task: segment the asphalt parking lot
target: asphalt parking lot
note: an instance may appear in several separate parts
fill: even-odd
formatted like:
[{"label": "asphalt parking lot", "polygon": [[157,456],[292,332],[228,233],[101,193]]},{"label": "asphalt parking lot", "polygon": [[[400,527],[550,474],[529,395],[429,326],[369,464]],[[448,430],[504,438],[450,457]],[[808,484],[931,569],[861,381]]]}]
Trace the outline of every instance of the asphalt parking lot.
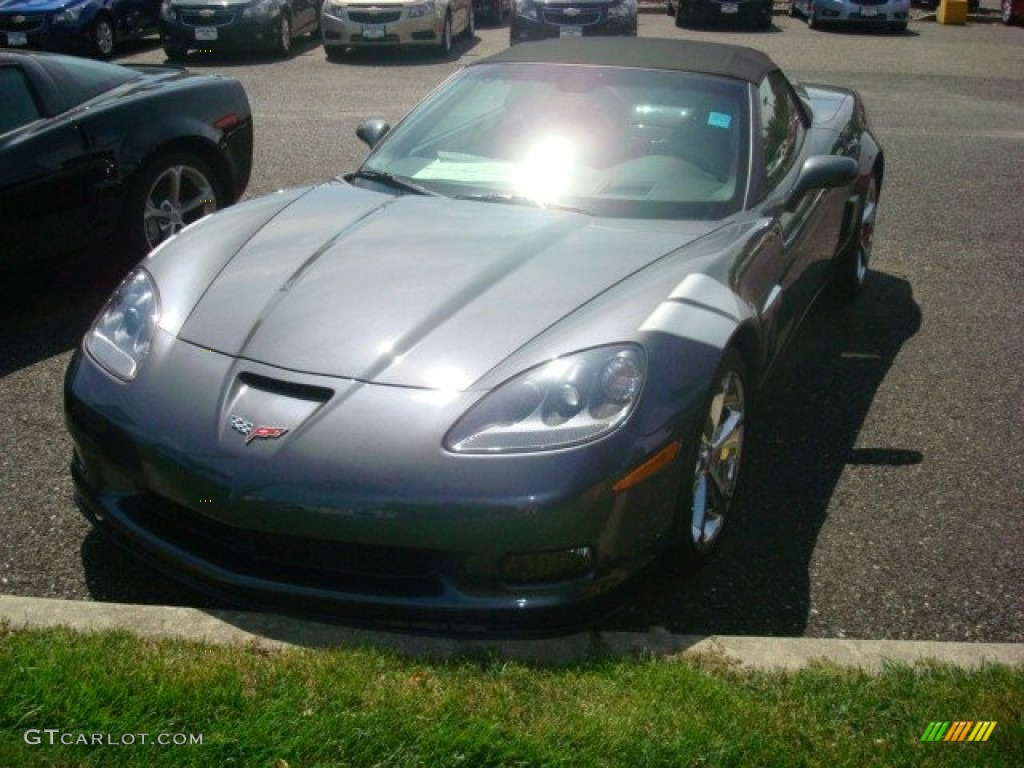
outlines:
[{"label": "asphalt parking lot", "polygon": [[[871,281],[860,301],[848,307],[826,300],[812,313],[787,360],[770,383],[753,423],[746,503],[716,561],[690,579],[655,579],[607,628],[663,627],[676,633],[1024,642],[1024,421],[1020,291],[1024,278],[1021,202],[1024,198],[1024,28],[978,23],[957,27],[916,20],[905,35],[808,30],[802,21],[778,14],[770,31],[757,33],[721,28],[677,29],[666,15],[641,15],[640,36],[713,39],[765,49],[792,78],[858,87],[888,156]],[[0,329],[0,594],[210,607],[213,603],[127,558],[90,531],[73,506],[67,467],[70,451],[61,408],[62,377],[72,349],[126,266],[102,253],[39,275],[5,278]],[[353,169],[364,153],[353,131],[366,116],[397,118],[459,65],[507,46],[508,28],[486,27],[460,45],[452,62],[416,52],[368,53],[329,63],[315,42],[302,43],[287,62],[253,56],[191,54],[190,69],[231,74],[243,80],[253,104],[257,137],[254,173],[248,197]],[[121,61],[163,63],[163,51],[152,41],[121,51]]]}]

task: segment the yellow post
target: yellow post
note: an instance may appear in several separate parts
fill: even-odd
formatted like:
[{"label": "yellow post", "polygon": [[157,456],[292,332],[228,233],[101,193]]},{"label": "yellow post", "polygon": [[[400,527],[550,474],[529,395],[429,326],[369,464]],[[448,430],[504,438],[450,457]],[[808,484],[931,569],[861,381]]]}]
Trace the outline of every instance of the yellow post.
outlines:
[{"label": "yellow post", "polygon": [[937,13],[937,22],[943,24],[955,24],[962,25],[966,24],[967,16],[967,0],[941,0]]}]

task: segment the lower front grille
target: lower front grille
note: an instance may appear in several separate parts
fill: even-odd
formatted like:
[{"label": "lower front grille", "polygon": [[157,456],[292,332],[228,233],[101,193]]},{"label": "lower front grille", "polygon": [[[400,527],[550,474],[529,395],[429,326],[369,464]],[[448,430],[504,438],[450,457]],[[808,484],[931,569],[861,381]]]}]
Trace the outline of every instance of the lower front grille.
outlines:
[{"label": "lower front grille", "polygon": [[265,532],[231,526],[177,504],[157,494],[148,494],[123,501],[121,508],[130,522],[178,549],[209,563],[237,574],[284,584],[357,594],[419,596],[440,595],[444,559],[441,554],[430,550],[362,545]]},{"label": "lower front grille", "polygon": [[570,15],[564,9],[546,9],[542,12],[546,23],[564,26],[585,26],[599,23],[601,20],[601,10],[586,10]]},{"label": "lower front grille", "polygon": [[354,22],[364,24],[377,24],[396,23],[401,17],[402,11],[374,12],[366,11],[348,10],[347,14],[349,19]]}]

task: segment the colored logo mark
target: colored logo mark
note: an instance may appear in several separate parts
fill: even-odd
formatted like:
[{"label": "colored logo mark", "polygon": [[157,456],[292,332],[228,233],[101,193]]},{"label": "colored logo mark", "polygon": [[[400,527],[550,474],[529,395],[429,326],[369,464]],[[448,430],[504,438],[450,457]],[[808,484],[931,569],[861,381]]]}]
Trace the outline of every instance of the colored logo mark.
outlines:
[{"label": "colored logo mark", "polygon": [[997,725],[997,721],[932,721],[921,736],[921,741],[932,742],[943,741],[952,742],[975,741],[973,742],[987,741]]}]

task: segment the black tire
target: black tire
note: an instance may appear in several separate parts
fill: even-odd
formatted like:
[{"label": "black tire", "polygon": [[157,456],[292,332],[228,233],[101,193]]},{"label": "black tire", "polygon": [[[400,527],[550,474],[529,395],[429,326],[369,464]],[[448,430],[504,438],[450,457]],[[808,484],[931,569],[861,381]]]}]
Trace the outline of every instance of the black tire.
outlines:
[{"label": "black tire", "polygon": [[122,224],[123,239],[132,256],[140,258],[184,227],[224,206],[227,202],[223,184],[209,164],[193,153],[184,151],[173,151],[150,158],[136,173],[130,184]]},{"label": "black tire", "polygon": [[89,40],[91,51],[98,59],[108,59],[112,56],[116,45],[116,32],[114,20],[107,13],[101,13],[94,20],[89,32]]},{"label": "black tire", "polygon": [[681,5],[677,5],[675,15],[675,25],[677,28],[681,28],[685,27],[688,20],[689,14],[684,14],[683,10]]},{"label": "black tire", "polygon": [[754,30],[765,30],[770,28],[772,24],[773,8],[772,4],[770,2],[754,14],[751,25]]},{"label": "black tire", "polygon": [[273,51],[279,58],[287,58],[292,53],[292,26],[290,16],[286,13],[282,13],[278,26],[275,32],[275,37],[273,45]]},{"label": "black tire", "polygon": [[860,294],[869,274],[869,267],[872,251],[879,195],[879,187],[876,175],[872,173],[859,204],[853,237],[850,244],[844,252],[839,255],[835,283],[841,298],[851,300]]},{"label": "black tire", "polygon": [[676,15],[676,11],[672,0],[668,0],[666,4],[666,11],[667,15],[671,17]]},{"label": "black tire", "polygon": [[787,10],[788,17],[794,18],[799,15],[799,13],[796,8],[795,4],[795,0],[791,0]]},{"label": "black tire", "polygon": [[446,59],[451,58],[454,48],[452,24],[452,19],[450,13],[446,15],[442,31],[441,40],[438,47],[438,52],[441,57]]},{"label": "black tire", "polygon": [[672,552],[674,562],[686,569],[700,567],[717,548],[740,489],[745,429],[751,391],[746,364],[737,349],[730,347],[723,354],[711,383],[704,405],[705,416],[694,435],[684,436],[684,441],[689,444],[684,460]]},{"label": "black tire", "polygon": [[475,11],[471,2],[468,9],[469,15],[466,28],[463,31],[463,37],[467,40],[473,40],[476,35]]},{"label": "black tire", "polygon": [[1001,18],[1004,25],[1012,25],[1019,20],[1013,14],[1013,9],[1012,0],[1002,0],[1001,5]]},{"label": "black tire", "polygon": [[169,46],[165,46],[163,48],[165,56],[169,61],[176,62],[182,61],[186,58],[188,49],[183,47]]},{"label": "black tire", "polygon": [[341,46],[334,46],[330,47],[325,47],[325,55],[328,61],[339,62],[344,60],[346,52],[345,48]]},{"label": "black tire", "polygon": [[906,22],[892,22],[889,27],[889,31],[895,34],[901,34],[905,32],[908,26]]}]

